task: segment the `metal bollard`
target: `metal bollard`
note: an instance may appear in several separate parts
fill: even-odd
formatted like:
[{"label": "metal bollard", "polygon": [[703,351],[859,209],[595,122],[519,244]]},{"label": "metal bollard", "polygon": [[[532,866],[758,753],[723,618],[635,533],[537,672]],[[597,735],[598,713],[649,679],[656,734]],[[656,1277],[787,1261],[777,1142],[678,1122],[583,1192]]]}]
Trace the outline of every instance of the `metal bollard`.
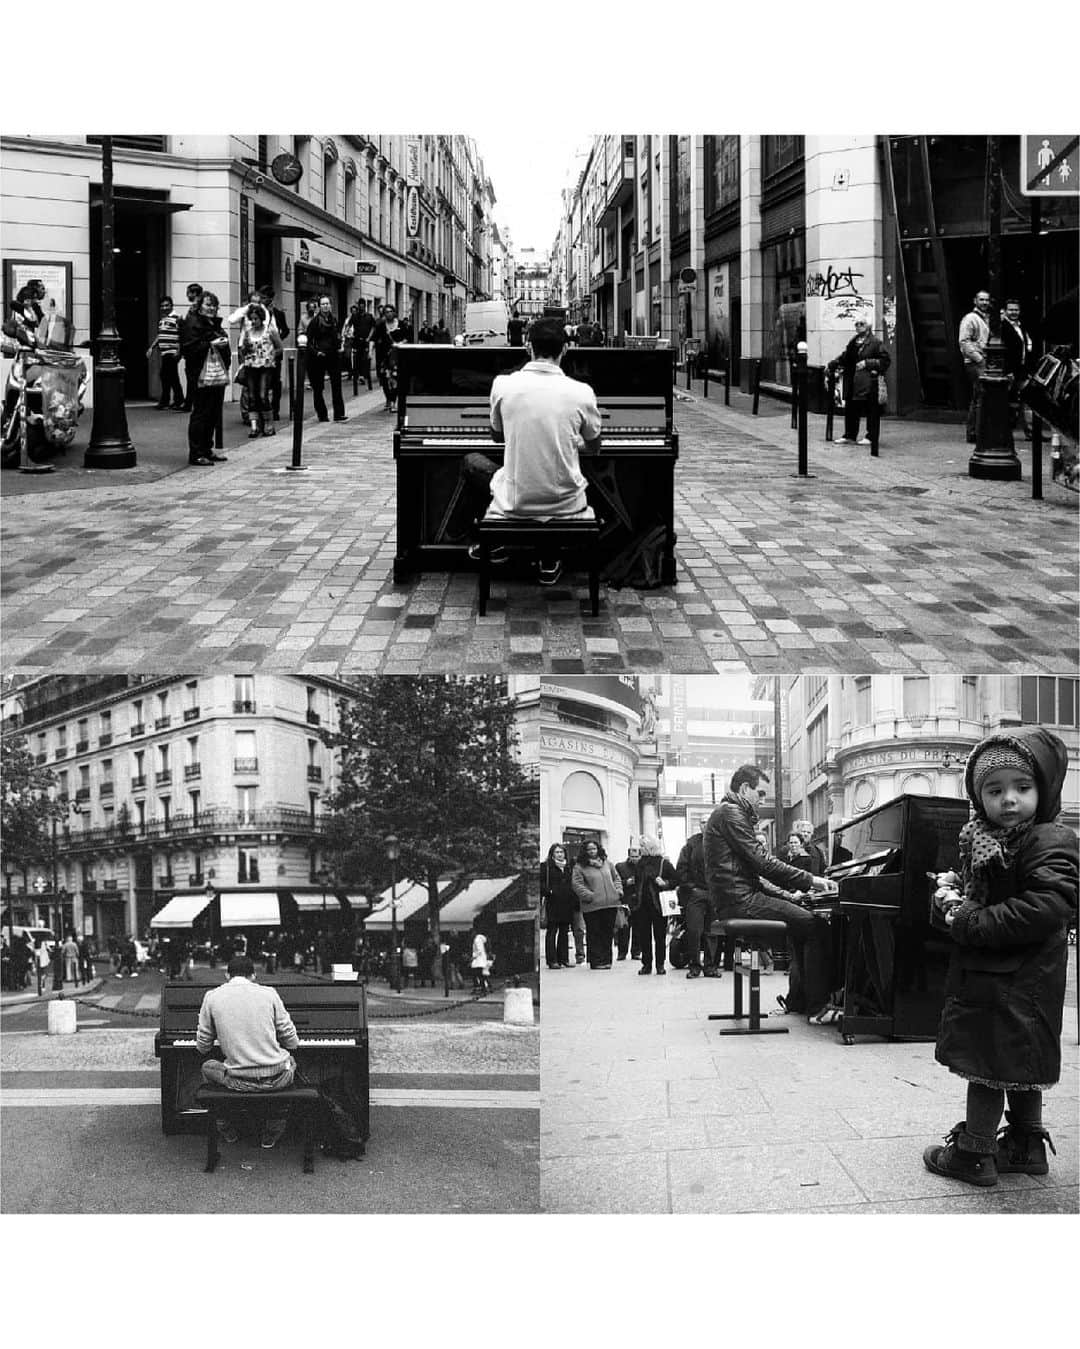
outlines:
[{"label": "metal bollard", "polygon": [[1032,500],[1041,500],[1043,496],[1043,440],[1042,419],[1036,414],[1032,412],[1031,421],[1032,432],[1031,437],[1032,459]]},{"label": "metal bollard", "polygon": [[724,400],[725,406],[730,406],[730,389],[731,359],[730,355],[724,360]]},{"label": "metal bollard", "polygon": [[793,410],[797,418],[798,438],[798,476],[808,477],[808,394],[807,343],[799,342],[797,348],[795,382],[793,389]]},{"label": "metal bollard", "polygon": [[793,365],[792,376],[791,423],[791,429],[796,429],[799,424],[799,392],[801,373],[797,362]]},{"label": "metal bollard", "polygon": [[708,398],[709,372],[709,363],[707,355],[703,360],[702,374],[703,382],[703,398]]},{"label": "metal bollard", "polygon": [[871,443],[870,450],[871,457],[879,457],[879,448],[881,413],[880,405],[878,401],[878,392],[875,386],[867,408],[867,433]]},{"label": "metal bollard", "polygon": [[827,367],[827,403],[825,429],[825,434],[824,438],[826,442],[832,442],[834,438],[834,423],[836,380],[836,371],[831,367]]},{"label": "metal bollard", "polygon": [[[303,346],[298,346],[296,362],[297,383],[292,418],[292,461],[287,467],[288,471],[302,471],[305,467],[302,463],[302,453],[305,351]],[[292,379],[292,365],[290,361],[290,386]]]},{"label": "metal bollard", "polygon": [[223,449],[223,404],[219,409],[214,431],[214,448],[219,451]]},{"label": "metal bollard", "polygon": [[757,416],[759,412],[760,391],[761,381],[761,371],[762,361],[759,359],[755,361],[753,371],[753,392],[752,415]]},{"label": "metal bollard", "polygon": [[295,401],[294,366],[294,357],[291,353],[288,358],[288,382],[289,418],[291,423],[293,418]]}]

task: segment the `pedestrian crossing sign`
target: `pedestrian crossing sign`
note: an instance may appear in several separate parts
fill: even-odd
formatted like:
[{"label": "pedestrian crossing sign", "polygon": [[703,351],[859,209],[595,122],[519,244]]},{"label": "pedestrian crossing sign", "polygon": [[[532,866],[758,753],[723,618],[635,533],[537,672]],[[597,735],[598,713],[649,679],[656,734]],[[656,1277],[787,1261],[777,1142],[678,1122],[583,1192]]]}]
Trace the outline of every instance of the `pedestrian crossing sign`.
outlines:
[{"label": "pedestrian crossing sign", "polygon": [[1045,197],[1080,196],[1080,135],[1061,135],[1026,135],[1021,137],[1021,164],[1020,187],[1023,195]]}]

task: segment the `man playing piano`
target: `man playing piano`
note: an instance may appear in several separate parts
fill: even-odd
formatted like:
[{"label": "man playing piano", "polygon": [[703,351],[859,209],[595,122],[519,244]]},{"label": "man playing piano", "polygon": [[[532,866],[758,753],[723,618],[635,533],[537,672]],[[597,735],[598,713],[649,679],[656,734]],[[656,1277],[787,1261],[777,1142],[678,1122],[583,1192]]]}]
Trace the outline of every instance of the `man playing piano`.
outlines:
[{"label": "man playing piano", "polygon": [[759,785],[770,778],[753,764],[743,764],[733,773],[728,791],[709,817],[704,830],[704,853],[706,878],[716,918],[751,918],[778,920],[787,923],[792,956],[787,997],[778,999],[783,1010],[815,1016],[821,1012],[828,994],[822,930],[816,917],[796,903],[763,891],[762,878],[787,891],[828,890],[828,880],[791,866],[760,848],[754,833],[759,805],[768,793]]},{"label": "man playing piano", "polygon": [[[567,340],[561,321],[539,318],[530,325],[528,343],[531,359],[522,369],[494,378],[490,398],[492,430],[506,442],[502,468],[482,454],[468,454],[462,467],[477,520],[487,511],[492,515],[509,518],[544,519],[592,519],[592,510],[585,498],[586,479],[581,472],[579,455],[599,453],[601,418],[593,388],[569,377],[559,368]],[[561,572],[560,561],[540,558],[540,584],[556,585]],[[493,547],[490,561],[505,562],[506,550]],[[480,556],[475,544],[469,556]]]},{"label": "man playing piano", "polygon": [[[297,1067],[291,1052],[300,1042],[296,1029],[276,989],[256,985],[254,961],[247,955],[235,954],[227,966],[228,982],[206,992],[199,1014],[196,1045],[200,1055],[209,1055],[217,1041],[224,1060],[206,1058],[201,1067],[202,1080],[211,1085],[239,1092],[277,1091],[291,1086]],[[261,1147],[273,1148],[285,1131],[287,1117],[268,1117],[262,1132]],[[237,1142],[237,1131],[228,1121],[218,1120],[219,1133],[225,1142]]]}]

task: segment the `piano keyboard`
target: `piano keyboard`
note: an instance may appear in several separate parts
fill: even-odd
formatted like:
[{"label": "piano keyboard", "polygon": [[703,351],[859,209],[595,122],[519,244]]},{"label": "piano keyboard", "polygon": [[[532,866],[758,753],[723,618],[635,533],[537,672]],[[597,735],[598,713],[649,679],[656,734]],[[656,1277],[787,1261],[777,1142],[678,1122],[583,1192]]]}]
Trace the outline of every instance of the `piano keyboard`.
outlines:
[{"label": "piano keyboard", "polygon": [[450,437],[446,436],[422,438],[420,444],[424,447],[465,447],[474,448],[487,446],[493,448],[502,448],[501,443],[491,441],[490,437],[485,437],[482,433],[472,437]]},{"label": "piano keyboard", "polygon": [[[300,1037],[300,1048],[355,1046],[358,1042],[357,1036],[344,1035],[339,1037],[315,1038]],[[174,1048],[196,1048],[197,1041],[193,1038],[177,1038],[166,1042]]]},{"label": "piano keyboard", "polygon": [[[493,448],[503,449],[501,442],[493,442],[481,435],[473,437],[452,437],[446,436],[421,438],[420,443],[421,447],[442,448],[453,448],[464,447],[473,448],[489,446]],[[603,436],[603,444],[610,448],[663,448],[667,442],[663,437],[635,438],[609,435]]]}]

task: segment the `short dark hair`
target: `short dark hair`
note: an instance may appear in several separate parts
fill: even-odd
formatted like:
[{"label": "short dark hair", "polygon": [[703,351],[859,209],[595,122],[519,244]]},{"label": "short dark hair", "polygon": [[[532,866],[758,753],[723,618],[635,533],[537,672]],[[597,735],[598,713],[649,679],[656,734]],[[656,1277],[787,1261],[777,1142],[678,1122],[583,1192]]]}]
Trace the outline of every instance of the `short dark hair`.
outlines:
[{"label": "short dark hair", "polygon": [[200,283],[190,283],[186,288],[185,294],[189,295],[196,294],[200,295],[204,292]]},{"label": "short dark hair", "polygon": [[168,303],[172,306],[173,302],[171,296],[163,295],[159,301],[159,304]]},{"label": "short dark hair", "polygon": [[1013,297],[1009,297],[1005,302],[1005,307],[1008,307],[1010,305],[1016,305],[1019,309],[1020,305],[1020,301]]},{"label": "short dark hair", "polygon": [[730,790],[737,793],[743,785],[749,785],[756,788],[761,781],[770,782],[767,773],[756,765],[752,764],[743,764],[737,768],[730,781]]},{"label": "short dark hair", "polygon": [[272,300],[275,295],[275,290],[270,284],[264,284],[258,288],[263,296],[268,300]]},{"label": "short dark hair", "polygon": [[208,300],[215,305],[220,306],[220,302],[218,297],[214,292],[200,290],[199,299],[200,304],[203,300]]},{"label": "short dark hair", "polygon": [[250,977],[254,975],[255,971],[254,961],[249,955],[237,954],[230,958],[227,967],[228,977]]},{"label": "short dark hair", "polygon": [[558,357],[567,343],[564,326],[558,319],[541,318],[533,321],[529,329],[529,341],[535,355],[550,358]]}]

